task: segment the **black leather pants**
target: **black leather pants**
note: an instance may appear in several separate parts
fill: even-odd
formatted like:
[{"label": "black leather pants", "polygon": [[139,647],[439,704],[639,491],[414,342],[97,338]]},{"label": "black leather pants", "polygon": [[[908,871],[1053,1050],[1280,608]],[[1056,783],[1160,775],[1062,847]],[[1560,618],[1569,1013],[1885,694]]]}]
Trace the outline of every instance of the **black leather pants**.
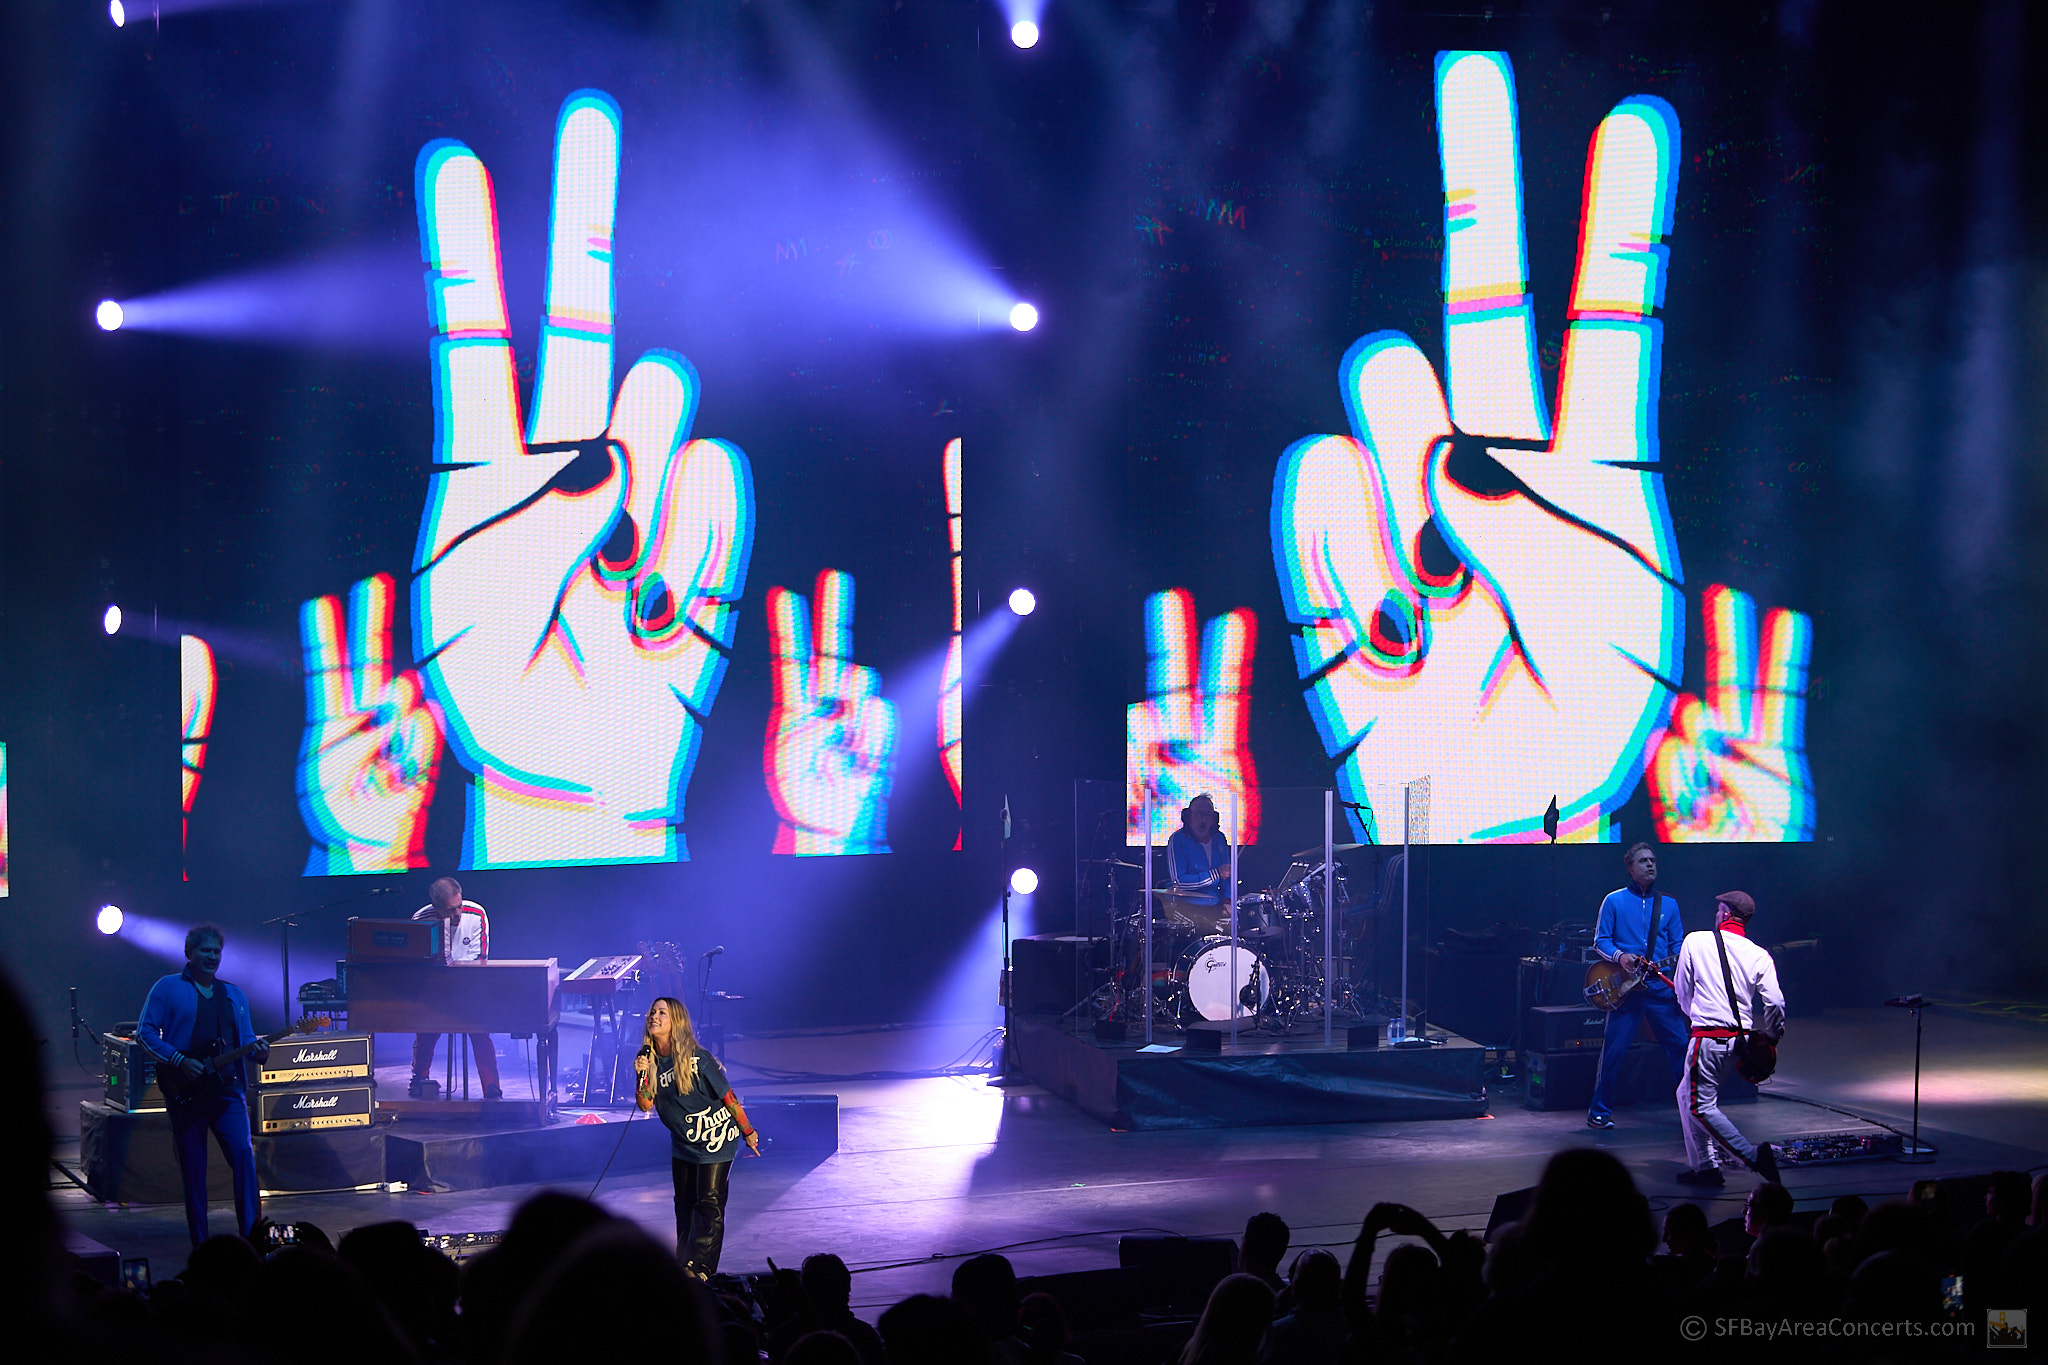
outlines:
[{"label": "black leather pants", "polygon": [[716,1272],[722,1246],[730,1161],[702,1164],[671,1158],[679,1259],[706,1275]]}]

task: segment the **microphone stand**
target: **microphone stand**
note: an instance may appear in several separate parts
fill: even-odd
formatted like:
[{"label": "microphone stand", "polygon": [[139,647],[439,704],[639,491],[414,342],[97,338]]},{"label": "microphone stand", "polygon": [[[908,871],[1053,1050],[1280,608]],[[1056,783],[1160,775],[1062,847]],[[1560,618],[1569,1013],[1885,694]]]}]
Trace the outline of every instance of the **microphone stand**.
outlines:
[{"label": "microphone stand", "polygon": [[1918,994],[1887,999],[1885,1005],[1909,1009],[1915,1019],[1915,1056],[1912,1134],[1907,1151],[1897,1159],[1903,1164],[1929,1164],[1934,1158],[1933,1150],[1922,1145],[1918,1139],[1918,1125],[1922,1056],[1922,1011],[1931,1004]]},{"label": "microphone stand", "polygon": [[1008,800],[1005,795],[1002,817],[1002,831],[999,847],[999,873],[1002,879],[1001,896],[1002,973],[1001,978],[1001,1001],[1003,1010],[1002,1045],[998,1061],[998,1071],[987,1083],[992,1086],[1005,1087],[1029,1084],[1029,1078],[1019,1073],[1016,1064],[1014,1037],[1014,987],[1012,974],[1010,912],[1011,887],[1007,856],[1007,845],[1011,836],[1011,820]]},{"label": "microphone stand", "polygon": [[397,893],[402,888],[392,885],[377,888],[323,904],[312,909],[293,912],[260,922],[259,927],[278,926],[280,933],[280,953],[283,1013],[281,1017],[285,1022],[296,1018],[292,1005],[289,954],[290,930],[295,927],[300,916],[317,913],[374,897]]}]

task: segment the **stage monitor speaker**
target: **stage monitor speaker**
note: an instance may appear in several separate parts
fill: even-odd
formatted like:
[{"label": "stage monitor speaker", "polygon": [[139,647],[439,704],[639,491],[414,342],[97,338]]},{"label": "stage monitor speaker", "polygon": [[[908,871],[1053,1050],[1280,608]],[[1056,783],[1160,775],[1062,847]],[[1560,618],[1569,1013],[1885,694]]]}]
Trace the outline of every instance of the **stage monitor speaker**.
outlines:
[{"label": "stage monitor speaker", "polygon": [[1503,1193],[1496,1197],[1483,1237],[1484,1242],[1492,1242],[1503,1227],[1519,1222],[1526,1214],[1538,1187],[1532,1186]]},{"label": "stage monitor speaker", "polygon": [[1019,1297],[1036,1292],[1048,1294],[1060,1305],[1070,1331],[1077,1333],[1098,1332],[1130,1326],[1138,1320],[1141,1307],[1158,1296],[1158,1284],[1143,1271],[1118,1267],[1019,1278],[1016,1285]]},{"label": "stage monitor speaker", "polygon": [[1094,986],[1091,970],[1106,964],[1108,940],[1067,934],[1043,934],[1016,938],[1012,944],[1014,1008],[1021,1013],[1062,1015],[1074,1007]]},{"label": "stage monitor speaker", "polygon": [[1591,1101],[1599,1057],[1597,1050],[1576,1050],[1556,1053],[1529,1052],[1525,1054],[1525,1106],[1531,1110],[1550,1111],[1587,1107]]},{"label": "stage monitor speaker", "polygon": [[[1229,1026],[1227,1022],[1218,1023],[1206,1021],[1188,1026],[1184,1035],[1184,1049],[1189,1053],[1220,1054],[1225,1036]],[[1240,1020],[1240,1027],[1247,1029],[1251,1026],[1251,1020]]]},{"label": "stage monitor speaker", "polygon": [[1144,1273],[1153,1278],[1162,1300],[1158,1305],[1192,1313],[1200,1313],[1217,1283],[1237,1269],[1237,1249],[1232,1239],[1219,1237],[1127,1236],[1118,1238],[1119,1267]]}]

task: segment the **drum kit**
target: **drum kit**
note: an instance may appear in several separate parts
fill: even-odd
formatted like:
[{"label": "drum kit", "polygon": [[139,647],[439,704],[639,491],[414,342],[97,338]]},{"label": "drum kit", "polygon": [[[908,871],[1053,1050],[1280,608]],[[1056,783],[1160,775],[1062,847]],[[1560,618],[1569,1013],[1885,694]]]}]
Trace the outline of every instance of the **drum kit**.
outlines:
[{"label": "drum kit", "polygon": [[[1352,945],[1343,927],[1355,912],[1347,869],[1317,847],[1296,853],[1277,885],[1238,895],[1235,938],[1232,934],[1227,886],[1154,884],[1152,907],[1119,908],[1118,873],[1143,870],[1142,864],[1111,858],[1091,860],[1103,873],[1109,895],[1111,939],[1108,977],[1080,1008],[1092,1008],[1098,1020],[1142,1020],[1146,920],[1150,923],[1154,1021],[1176,1027],[1235,1019],[1283,1033],[1305,1017],[1321,1018],[1326,969],[1334,976],[1330,1004],[1335,1017],[1363,1016],[1362,991],[1352,977]],[[1335,946],[1326,943],[1324,905],[1326,883],[1335,908]],[[1367,845],[1337,844],[1333,853],[1353,851]]]}]

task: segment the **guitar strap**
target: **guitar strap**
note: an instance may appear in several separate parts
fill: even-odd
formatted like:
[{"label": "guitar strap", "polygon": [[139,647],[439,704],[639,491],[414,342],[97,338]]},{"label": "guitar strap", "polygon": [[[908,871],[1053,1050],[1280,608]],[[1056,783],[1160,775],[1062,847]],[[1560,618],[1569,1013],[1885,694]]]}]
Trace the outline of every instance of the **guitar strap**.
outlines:
[{"label": "guitar strap", "polygon": [[1724,981],[1733,1022],[1732,1026],[1739,1035],[1746,1032],[1741,1019],[1741,1010],[1734,987],[1729,959],[1721,929],[1717,923],[1713,931],[1716,941],[1724,976]]},{"label": "guitar strap", "polygon": [[1648,929],[1644,953],[1645,967],[1658,960],[1657,950],[1659,923],[1662,896],[1653,883],[1650,894]]}]

